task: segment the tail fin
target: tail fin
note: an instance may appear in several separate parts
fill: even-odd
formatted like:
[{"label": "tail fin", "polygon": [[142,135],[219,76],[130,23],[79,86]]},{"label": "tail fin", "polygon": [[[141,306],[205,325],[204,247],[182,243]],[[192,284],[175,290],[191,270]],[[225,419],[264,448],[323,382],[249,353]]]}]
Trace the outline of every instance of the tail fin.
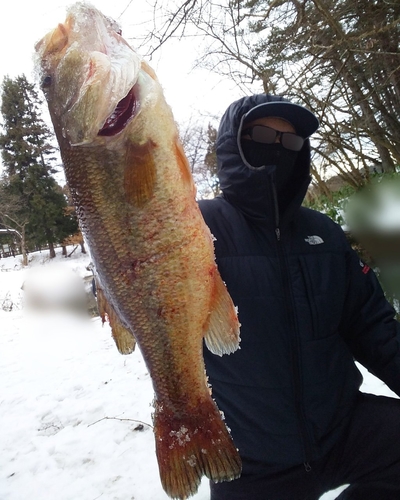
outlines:
[{"label": "tail fin", "polygon": [[175,414],[163,408],[162,404],[156,402],[156,410],[154,416],[154,428],[156,443],[156,450],[161,480],[164,489],[171,498],[183,500],[196,493],[203,475],[216,482],[232,480],[239,477],[241,472],[241,462],[238,452],[215,404],[210,397],[199,404],[191,414]]}]

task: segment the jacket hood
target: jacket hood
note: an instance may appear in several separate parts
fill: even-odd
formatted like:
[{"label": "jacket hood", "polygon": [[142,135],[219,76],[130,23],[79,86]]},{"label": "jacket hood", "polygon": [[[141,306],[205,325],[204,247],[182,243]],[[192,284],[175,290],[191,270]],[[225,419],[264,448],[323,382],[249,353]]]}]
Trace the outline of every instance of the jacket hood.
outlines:
[{"label": "jacket hood", "polygon": [[[223,196],[247,216],[258,219],[267,219],[278,213],[274,182],[276,166],[272,165],[255,168],[250,165],[244,157],[240,142],[241,132],[247,117],[253,118],[254,111],[250,112],[254,108],[267,110],[268,106],[259,106],[268,103],[290,103],[281,97],[264,94],[259,94],[245,97],[233,102],[226,111],[221,120],[218,132],[217,143],[218,175]],[[307,137],[317,129],[318,121],[312,113],[300,106],[292,105],[295,114],[300,107],[300,113],[304,113],[307,121],[306,132],[297,129],[295,123],[296,133],[306,138],[303,148],[299,151],[294,170],[290,183],[292,187],[288,189],[284,200],[280,199],[280,205],[285,206],[284,213],[280,214],[281,220],[286,219],[301,205],[307,190],[310,180],[310,143]],[[277,105],[272,105],[270,116],[280,116],[277,112]],[[285,113],[285,119],[290,120],[286,106],[281,106]],[[268,116],[268,113],[264,111],[262,116]]]}]

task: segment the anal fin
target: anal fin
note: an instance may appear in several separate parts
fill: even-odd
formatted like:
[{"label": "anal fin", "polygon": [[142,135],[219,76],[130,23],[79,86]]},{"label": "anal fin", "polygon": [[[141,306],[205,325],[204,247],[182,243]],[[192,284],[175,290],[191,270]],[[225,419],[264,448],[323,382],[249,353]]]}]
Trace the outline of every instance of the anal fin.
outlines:
[{"label": "anal fin", "polygon": [[240,324],[237,315],[237,311],[226,287],[219,273],[216,270],[215,277],[214,292],[212,298],[212,309],[208,320],[206,332],[204,337],[207,348],[213,353],[219,355],[234,353],[239,347],[240,339]]}]

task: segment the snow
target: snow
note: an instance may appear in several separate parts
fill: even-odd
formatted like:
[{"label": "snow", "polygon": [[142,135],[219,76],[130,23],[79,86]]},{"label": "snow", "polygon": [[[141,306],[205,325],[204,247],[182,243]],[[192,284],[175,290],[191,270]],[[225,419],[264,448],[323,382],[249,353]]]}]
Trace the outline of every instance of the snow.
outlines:
[{"label": "snow", "polygon": [[[76,293],[76,283],[72,275],[85,278],[90,287],[91,272],[86,270],[91,258],[77,251],[68,259],[58,253],[56,259],[49,261],[46,253],[33,254],[28,269],[21,269],[20,257],[0,259],[0,321],[2,326],[0,337],[0,500],[23,500],[30,498],[45,500],[96,500],[160,500],[168,498],[161,487],[155,453],[151,418],[153,394],[151,382],[139,350],[125,357],[118,353],[107,324],[102,326],[100,318],[85,318],[70,304],[71,288]],[[194,499],[205,500],[209,498],[207,481],[204,481]],[[37,300],[24,306],[24,294],[29,291]],[[37,306],[39,301],[39,312],[31,309]]]},{"label": "snow", "polygon": [[[45,253],[31,254],[29,268],[21,267],[21,256],[0,259],[0,424],[0,500],[25,500],[29,498],[44,500],[160,500],[168,498],[161,486],[155,453],[151,418],[153,391],[150,378],[139,350],[128,356],[121,356],[114,345],[108,324],[102,326],[100,318],[83,316],[81,307],[70,297],[82,297],[78,282],[89,290],[92,271],[87,270],[91,257],[75,251],[70,258],[63,258],[59,249],[56,258],[50,261]],[[366,392],[393,395],[386,386],[363,370]],[[208,480],[204,479],[194,500],[209,500]],[[324,494],[321,500],[333,500],[341,490]]]}]

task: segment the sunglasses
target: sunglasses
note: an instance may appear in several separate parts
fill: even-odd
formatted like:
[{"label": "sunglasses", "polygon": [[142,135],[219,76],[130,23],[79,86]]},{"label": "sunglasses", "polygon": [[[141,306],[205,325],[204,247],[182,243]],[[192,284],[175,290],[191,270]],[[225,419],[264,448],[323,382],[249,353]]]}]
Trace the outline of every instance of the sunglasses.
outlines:
[{"label": "sunglasses", "polygon": [[261,125],[255,125],[242,131],[242,135],[249,135],[253,141],[260,143],[267,144],[274,144],[278,138],[282,146],[286,149],[293,151],[300,151],[302,148],[304,143],[304,139],[298,135],[288,132],[284,132],[278,131],[270,127]]}]

